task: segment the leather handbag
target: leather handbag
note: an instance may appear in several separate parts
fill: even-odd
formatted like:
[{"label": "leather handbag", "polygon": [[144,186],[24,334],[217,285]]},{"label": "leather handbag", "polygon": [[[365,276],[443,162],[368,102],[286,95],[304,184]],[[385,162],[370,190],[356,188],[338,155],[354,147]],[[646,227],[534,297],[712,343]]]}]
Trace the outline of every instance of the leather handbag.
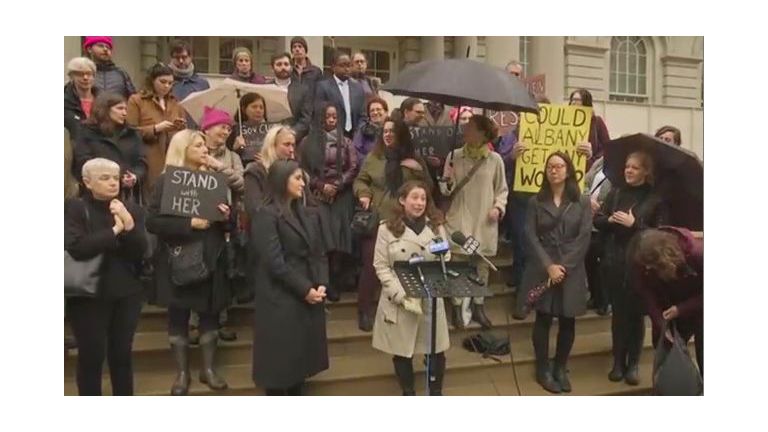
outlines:
[{"label": "leather handbag", "polygon": [[[87,260],[75,260],[65,249],[64,254],[64,293],[65,297],[95,297],[98,293],[98,288],[100,277],[100,271],[103,260],[103,253]],[[90,219],[87,204],[84,204],[85,215],[86,219],[86,226],[90,226]]]},{"label": "leather handbag", "polygon": [[379,223],[379,217],[377,212],[371,209],[365,210],[360,207],[356,207],[351,223],[351,229],[354,234],[361,236],[368,236],[374,233]]},{"label": "leather handbag", "polygon": [[211,273],[204,259],[204,246],[202,241],[194,241],[189,243],[172,247],[168,245],[169,253],[170,275],[172,283],[177,286],[185,286],[201,282],[210,277]]}]

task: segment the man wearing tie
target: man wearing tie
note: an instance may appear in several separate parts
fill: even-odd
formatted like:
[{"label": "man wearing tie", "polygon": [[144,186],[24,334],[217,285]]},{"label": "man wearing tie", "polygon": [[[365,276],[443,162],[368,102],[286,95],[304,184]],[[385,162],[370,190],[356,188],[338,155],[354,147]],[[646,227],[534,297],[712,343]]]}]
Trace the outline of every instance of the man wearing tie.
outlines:
[{"label": "man wearing tie", "polygon": [[[326,80],[319,82],[316,87],[314,106],[315,117],[323,110],[319,109],[326,103],[330,103],[335,106],[339,115],[339,122],[344,131],[344,135],[351,139],[358,128],[365,123],[367,117],[365,111],[365,96],[363,88],[359,83],[349,79],[351,70],[351,61],[349,55],[338,51],[334,56],[332,65],[333,71],[333,76]],[[315,118],[315,125],[320,124],[320,119]]]}]

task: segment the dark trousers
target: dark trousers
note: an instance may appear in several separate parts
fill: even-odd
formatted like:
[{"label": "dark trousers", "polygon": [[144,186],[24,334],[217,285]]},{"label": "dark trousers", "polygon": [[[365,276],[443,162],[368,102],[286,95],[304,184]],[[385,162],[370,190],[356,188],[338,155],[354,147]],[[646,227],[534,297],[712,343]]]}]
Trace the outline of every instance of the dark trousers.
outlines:
[{"label": "dark trousers", "polygon": [[[697,365],[703,378],[704,374],[704,370],[703,366],[704,362],[703,355],[704,344],[703,329],[703,320],[698,322],[691,328],[684,327],[679,329],[679,332],[685,343],[687,344],[692,335],[694,338],[694,342]],[[660,336],[660,330],[654,326],[652,331],[654,348],[657,346]]]},{"label": "dark trousers", "polygon": [[631,291],[631,287],[626,282],[615,287],[611,296],[613,305],[612,324],[612,334],[614,362],[621,367],[636,366],[639,362],[645,336],[645,324],[643,312],[640,306],[641,299]]},{"label": "dark trousers", "polygon": [[358,281],[358,312],[368,314],[372,314],[376,298],[381,288],[380,283],[373,266],[373,262],[376,240],[379,227],[368,237],[361,239],[362,269]]},{"label": "dark trousers", "polygon": [[[184,338],[188,338],[189,326],[188,326],[191,313],[191,309],[168,307],[168,332],[169,336],[179,336]],[[198,327],[201,335],[212,331],[217,331],[219,327],[219,313],[203,312],[197,312],[199,319]]]},{"label": "dark trousers", "polygon": [[71,298],[66,301],[69,322],[78,346],[77,375],[78,392],[82,396],[102,396],[102,366],[106,355],[109,367],[113,395],[126,396],[133,395],[133,375],[131,354],[133,338],[137,327],[142,305],[141,294],[137,294],[117,299],[87,298]]},{"label": "dark trousers", "polygon": [[[553,316],[548,314],[537,311],[532,336],[532,340],[536,356],[537,366],[541,367],[546,366],[549,359],[549,339]],[[575,318],[571,318],[558,316],[558,331],[555,360],[555,363],[562,366],[566,366],[575,338]]]},{"label": "dark trousers", "polygon": [[591,299],[594,303],[595,308],[606,307],[610,302],[603,283],[601,274],[600,261],[602,255],[603,243],[602,237],[598,232],[593,232],[591,238],[590,244],[585,261],[585,267],[587,275],[588,285]]},{"label": "dark trousers", "polygon": [[521,288],[521,284],[526,257],[525,223],[528,201],[523,199],[514,199],[510,206],[510,216],[509,227],[513,251],[513,261],[511,279],[512,285],[518,287],[518,292],[522,292]]}]

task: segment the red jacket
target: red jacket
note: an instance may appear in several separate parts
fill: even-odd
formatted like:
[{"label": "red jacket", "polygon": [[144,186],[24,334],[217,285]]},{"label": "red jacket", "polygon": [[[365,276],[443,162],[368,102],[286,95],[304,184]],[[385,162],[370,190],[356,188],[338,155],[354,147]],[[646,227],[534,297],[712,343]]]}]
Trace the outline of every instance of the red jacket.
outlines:
[{"label": "red jacket", "polygon": [[683,333],[687,333],[703,323],[703,240],[694,238],[688,229],[668,226],[663,226],[658,229],[675,234],[686,259],[687,266],[679,271],[679,276],[677,280],[672,282],[664,282],[653,274],[646,274],[643,269],[636,269],[636,281],[633,285],[643,299],[649,316],[656,331],[660,331],[664,321],[662,312],[675,304],[680,314],[677,320],[678,329]]}]

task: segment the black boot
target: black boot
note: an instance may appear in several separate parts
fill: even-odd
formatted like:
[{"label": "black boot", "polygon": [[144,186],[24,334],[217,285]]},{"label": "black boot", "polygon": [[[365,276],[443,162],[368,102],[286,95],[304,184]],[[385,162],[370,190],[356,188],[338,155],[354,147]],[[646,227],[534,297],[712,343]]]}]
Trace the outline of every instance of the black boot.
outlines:
[{"label": "black boot", "polygon": [[359,329],[365,332],[371,332],[373,328],[373,321],[370,315],[366,312],[358,311],[358,325]]},{"label": "black boot", "polygon": [[402,391],[402,396],[415,396],[414,379],[413,367],[411,358],[402,357],[398,356],[394,356],[393,359],[394,368]]},{"label": "black boot", "polygon": [[217,331],[211,331],[205,333],[200,336],[200,346],[202,354],[202,367],[199,374],[199,378],[200,382],[208,385],[213,390],[222,390],[228,387],[226,381],[215,372],[214,365],[215,355],[217,348],[218,336]]},{"label": "black boot", "polygon": [[171,336],[169,339],[177,370],[177,376],[172,386],[171,393],[172,396],[182,396],[188,394],[191,378],[189,368],[189,360],[188,356],[189,350],[189,343],[188,339],[181,336]]},{"label": "black boot", "polygon": [[472,316],[472,320],[480,324],[483,329],[489,329],[492,327],[492,323],[490,321],[487,317],[484,311],[484,304],[479,304],[473,303],[471,304]]},{"label": "black boot", "polygon": [[461,329],[465,328],[462,313],[462,305],[453,305],[451,311],[452,309],[452,322],[455,329]]},{"label": "black boot", "polygon": [[568,375],[568,371],[566,365],[556,362],[554,366],[553,375],[554,380],[560,385],[562,392],[569,393],[572,391],[571,383],[570,383]]},{"label": "black boot", "polygon": [[562,389],[560,385],[554,378],[551,371],[549,362],[546,358],[543,362],[538,359],[536,361],[536,380],[543,388],[549,392],[557,394],[561,393]]},{"label": "black boot", "polygon": [[525,320],[530,312],[530,307],[526,304],[527,298],[527,292],[520,287],[519,286],[515,295],[515,307],[512,315],[513,319],[518,320]]},{"label": "black boot", "polygon": [[627,352],[627,368],[624,378],[626,383],[630,385],[635,386],[639,384],[639,364],[641,353],[643,348],[645,333],[645,324],[642,316],[632,321],[631,338]]},{"label": "black boot", "polygon": [[430,356],[429,362],[435,362],[433,363],[427,363],[432,365],[434,373],[430,376],[428,385],[429,389],[429,396],[442,396],[443,380],[446,364],[446,359],[444,353],[439,353],[432,356]]}]

